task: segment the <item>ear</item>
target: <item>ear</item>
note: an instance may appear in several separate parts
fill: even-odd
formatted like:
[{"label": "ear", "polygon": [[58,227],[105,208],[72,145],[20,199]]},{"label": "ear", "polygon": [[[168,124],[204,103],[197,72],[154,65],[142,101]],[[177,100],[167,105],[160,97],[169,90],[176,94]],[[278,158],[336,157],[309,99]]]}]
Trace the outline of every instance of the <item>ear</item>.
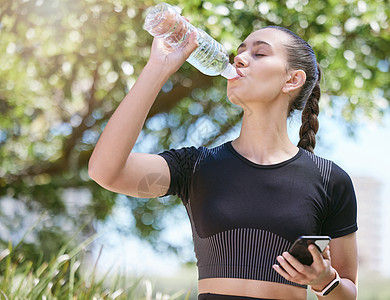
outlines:
[{"label": "ear", "polygon": [[288,72],[289,77],[284,86],[282,89],[283,92],[286,93],[297,91],[299,88],[303,86],[306,80],[306,73],[302,70],[296,70]]}]

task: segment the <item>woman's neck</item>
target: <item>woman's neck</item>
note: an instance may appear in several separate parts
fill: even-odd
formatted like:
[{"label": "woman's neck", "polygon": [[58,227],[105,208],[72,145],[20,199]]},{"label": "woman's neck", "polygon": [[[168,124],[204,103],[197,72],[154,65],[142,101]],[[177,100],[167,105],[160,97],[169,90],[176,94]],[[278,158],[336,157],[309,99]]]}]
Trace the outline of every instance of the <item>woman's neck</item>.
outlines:
[{"label": "woman's neck", "polygon": [[240,134],[238,138],[232,142],[232,146],[236,149],[235,150],[248,159],[256,163],[265,165],[278,163],[286,160],[294,156],[298,151],[298,147],[293,144],[288,137],[287,128],[287,118],[280,118],[280,113],[273,113],[269,110],[255,111],[244,110],[244,114]]}]

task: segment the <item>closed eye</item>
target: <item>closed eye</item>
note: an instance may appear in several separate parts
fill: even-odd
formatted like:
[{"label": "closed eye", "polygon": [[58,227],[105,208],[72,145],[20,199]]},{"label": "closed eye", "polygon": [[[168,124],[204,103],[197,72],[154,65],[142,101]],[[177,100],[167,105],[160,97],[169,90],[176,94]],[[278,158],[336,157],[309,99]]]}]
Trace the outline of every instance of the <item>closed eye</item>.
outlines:
[{"label": "closed eye", "polygon": [[264,54],[255,54],[255,56],[267,56]]}]

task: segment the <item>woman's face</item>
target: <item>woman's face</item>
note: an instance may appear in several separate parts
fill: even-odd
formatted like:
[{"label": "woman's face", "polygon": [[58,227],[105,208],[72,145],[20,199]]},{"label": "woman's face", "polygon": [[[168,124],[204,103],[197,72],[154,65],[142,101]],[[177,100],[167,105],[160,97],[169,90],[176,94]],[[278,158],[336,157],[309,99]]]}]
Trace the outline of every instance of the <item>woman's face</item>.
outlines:
[{"label": "woman's face", "polygon": [[289,40],[288,34],[276,29],[270,28],[266,28],[254,32],[248,36],[238,48],[237,55],[234,60],[234,65],[237,69],[237,72],[242,76],[236,79],[229,80],[227,87],[227,95],[230,101],[241,106],[256,103],[262,103],[274,101],[282,93],[282,89],[290,78],[287,72],[287,56],[284,44],[288,44]]}]

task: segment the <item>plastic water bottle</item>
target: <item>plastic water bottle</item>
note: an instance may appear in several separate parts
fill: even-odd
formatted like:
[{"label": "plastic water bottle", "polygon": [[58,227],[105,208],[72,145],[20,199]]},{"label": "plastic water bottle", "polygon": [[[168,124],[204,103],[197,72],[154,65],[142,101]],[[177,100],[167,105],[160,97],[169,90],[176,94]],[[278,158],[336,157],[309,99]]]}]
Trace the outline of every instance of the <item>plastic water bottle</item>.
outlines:
[{"label": "plastic water bottle", "polygon": [[187,60],[191,64],[204,74],[212,76],[221,75],[228,79],[234,78],[238,76],[235,68],[229,62],[229,57],[225,48],[201,29],[195,27],[184,19],[172,6],[166,3],[160,3],[148,10],[144,25],[144,29],[154,36],[160,38],[164,38],[167,43],[175,48],[180,47],[185,39],[191,32],[196,31],[199,45],[191,54]]}]

